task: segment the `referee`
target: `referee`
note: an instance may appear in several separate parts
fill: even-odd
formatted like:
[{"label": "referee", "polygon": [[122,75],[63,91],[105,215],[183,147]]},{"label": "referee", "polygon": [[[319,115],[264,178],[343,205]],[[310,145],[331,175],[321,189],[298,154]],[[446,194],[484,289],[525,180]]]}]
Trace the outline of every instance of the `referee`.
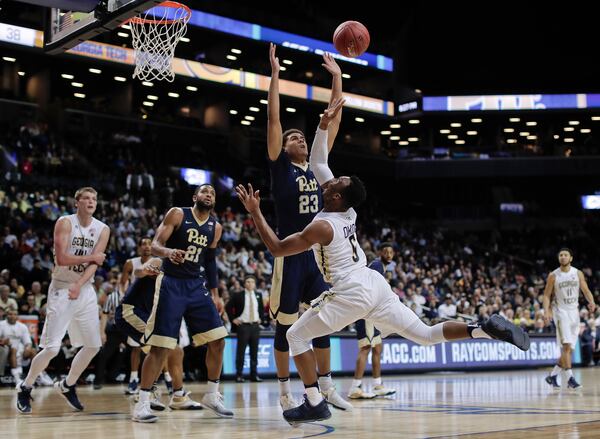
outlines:
[{"label": "referee", "polygon": [[126,336],[119,330],[115,324],[115,310],[119,305],[123,297],[117,288],[109,294],[102,311],[100,322],[100,329],[103,346],[96,358],[95,366],[96,370],[94,385],[95,390],[101,389],[106,379],[106,366],[108,361],[116,354],[118,355],[111,368],[114,372],[120,368],[121,362],[120,348],[126,341]]}]

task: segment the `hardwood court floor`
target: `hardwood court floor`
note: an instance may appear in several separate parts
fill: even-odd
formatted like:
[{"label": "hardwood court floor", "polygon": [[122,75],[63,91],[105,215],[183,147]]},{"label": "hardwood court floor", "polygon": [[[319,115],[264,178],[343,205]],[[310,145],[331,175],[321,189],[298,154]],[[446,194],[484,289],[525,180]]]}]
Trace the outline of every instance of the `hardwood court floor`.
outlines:
[{"label": "hardwood court floor", "polygon": [[[585,386],[580,392],[565,391],[552,392],[543,379],[548,370],[534,370],[478,373],[454,373],[390,376],[386,377],[385,384],[398,390],[397,394],[389,399],[354,401],[355,411],[348,413],[332,409],[333,417],[326,421],[292,428],[282,418],[278,402],[278,386],[275,380],[245,384],[223,383],[222,389],[227,407],[234,408],[235,419],[219,419],[206,410],[192,412],[170,411],[159,413],[160,419],[156,424],[138,424],[130,421],[131,402],[123,393],[124,387],[112,385],[96,392],[89,386],[79,386],[78,393],[87,410],[73,414],[61,397],[51,388],[34,389],[33,415],[19,415],[15,410],[15,392],[7,388],[0,390],[0,437],[33,439],[44,438],[66,439],[71,438],[91,439],[244,438],[293,438],[310,437],[363,438],[390,437],[413,438],[460,436],[466,438],[543,438],[547,437],[584,438],[600,438],[600,368],[575,369],[575,375]],[[204,385],[194,384],[187,387],[198,401],[201,397]],[[346,378],[335,380],[339,389],[346,392],[351,380]],[[300,393],[301,387],[299,381],[294,381],[293,388]]]}]

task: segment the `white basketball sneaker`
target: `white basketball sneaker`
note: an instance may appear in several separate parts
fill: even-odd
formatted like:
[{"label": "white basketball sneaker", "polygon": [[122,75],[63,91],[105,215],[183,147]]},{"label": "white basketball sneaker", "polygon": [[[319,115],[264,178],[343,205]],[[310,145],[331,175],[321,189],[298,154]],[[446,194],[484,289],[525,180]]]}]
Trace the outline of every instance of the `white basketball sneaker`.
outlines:
[{"label": "white basketball sneaker", "polygon": [[350,389],[348,394],[348,398],[353,399],[372,399],[378,396],[374,393],[365,391],[360,387],[354,387]]},{"label": "white basketball sneaker", "polygon": [[153,423],[157,421],[158,417],[152,413],[150,403],[150,401],[140,401],[135,404],[131,420],[132,419],[134,422],[147,423]]},{"label": "white basketball sneaker", "polygon": [[173,410],[199,410],[203,409],[201,404],[191,399],[189,396],[192,392],[185,391],[183,396],[178,396],[174,395],[172,396],[169,404],[169,408]]},{"label": "white basketball sneaker", "polygon": [[206,393],[201,401],[202,406],[213,411],[216,414],[221,417],[232,418],[235,414],[230,410],[225,408],[223,404],[223,396],[218,392],[214,392],[210,393]]},{"label": "white basketball sneaker", "polygon": [[322,390],[322,394],[326,401],[334,407],[340,410],[349,411],[353,411],[353,406],[349,402],[345,400],[337,393],[336,389],[332,385],[332,387],[326,390]]},{"label": "white basketball sneaker", "polygon": [[381,397],[388,396],[392,395],[396,393],[396,389],[387,388],[382,385],[378,385],[373,387],[373,391],[376,395],[377,396]]},{"label": "white basketball sneaker", "polygon": [[289,410],[297,407],[301,404],[300,403],[296,401],[291,393],[286,393],[288,394],[282,395],[280,397],[280,404],[283,410],[284,411]]}]

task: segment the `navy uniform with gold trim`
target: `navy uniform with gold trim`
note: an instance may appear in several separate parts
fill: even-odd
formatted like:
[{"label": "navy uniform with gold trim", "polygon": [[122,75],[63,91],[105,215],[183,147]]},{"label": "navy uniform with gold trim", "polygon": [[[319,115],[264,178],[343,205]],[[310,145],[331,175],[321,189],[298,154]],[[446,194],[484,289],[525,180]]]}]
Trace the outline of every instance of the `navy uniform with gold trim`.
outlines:
[{"label": "navy uniform with gold trim", "polygon": [[[282,239],[305,228],[322,208],[322,197],[320,187],[312,171],[307,164],[303,166],[292,162],[287,154],[282,150],[277,159],[269,162],[271,173],[271,188],[274,199],[277,218],[277,235]],[[312,249],[296,255],[275,258],[270,299],[270,314],[279,324],[287,326],[292,325],[298,318],[299,303],[309,303],[330,287],[323,279],[322,275],[317,266]],[[279,350],[288,351],[287,346],[282,346]],[[282,343],[287,344],[284,336]]]},{"label": "navy uniform with gold trim", "polygon": [[156,279],[153,307],[146,326],[144,340],[145,344],[173,349],[177,343],[182,317],[184,317],[195,344],[200,345],[225,337],[227,333],[206,285],[206,280],[202,273],[203,253],[207,252],[214,239],[217,221],[212,215],[202,222],[194,214],[192,208],[182,207],[183,218],[179,227],[173,231],[166,243],[167,248],[186,250],[184,263],[175,264],[165,257],[163,261],[162,272]]},{"label": "navy uniform with gold trim", "polygon": [[115,322],[118,328],[138,343],[144,343],[144,336],[146,325],[152,310],[156,280],[156,276],[145,276],[136,279],[129,287],[123,298],[122,302],[117,308],[115,312]]}]

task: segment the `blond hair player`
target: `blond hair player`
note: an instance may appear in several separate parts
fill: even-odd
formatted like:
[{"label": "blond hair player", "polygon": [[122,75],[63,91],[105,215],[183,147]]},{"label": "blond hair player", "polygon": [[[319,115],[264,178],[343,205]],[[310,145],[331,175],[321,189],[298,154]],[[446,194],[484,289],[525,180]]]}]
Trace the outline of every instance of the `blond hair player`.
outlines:
[{"label": "blond hair player", "polygon": [[29,372],[25,380],[17,384],[17,408],[20,413],[31,413],[31,389],[37,377],[58,353],[64,336],[68,330],[72,346],[83,346],[73,360],[68,376],[54,385],[74,410],[80,411],[84,408],[79,401],[75,389],[76,381],[102,346],[96,294],[91,282],[98,266],[103,264],[110,231],[107,225],[93,217],[97,204],[97,191],[91,187],[83,187],[75,192],[75,205],[78,213],[58,218],[54,228],[54,246],[55,266],[48,292],[47,315],[40,341],[41,350],[32,361]]}]

